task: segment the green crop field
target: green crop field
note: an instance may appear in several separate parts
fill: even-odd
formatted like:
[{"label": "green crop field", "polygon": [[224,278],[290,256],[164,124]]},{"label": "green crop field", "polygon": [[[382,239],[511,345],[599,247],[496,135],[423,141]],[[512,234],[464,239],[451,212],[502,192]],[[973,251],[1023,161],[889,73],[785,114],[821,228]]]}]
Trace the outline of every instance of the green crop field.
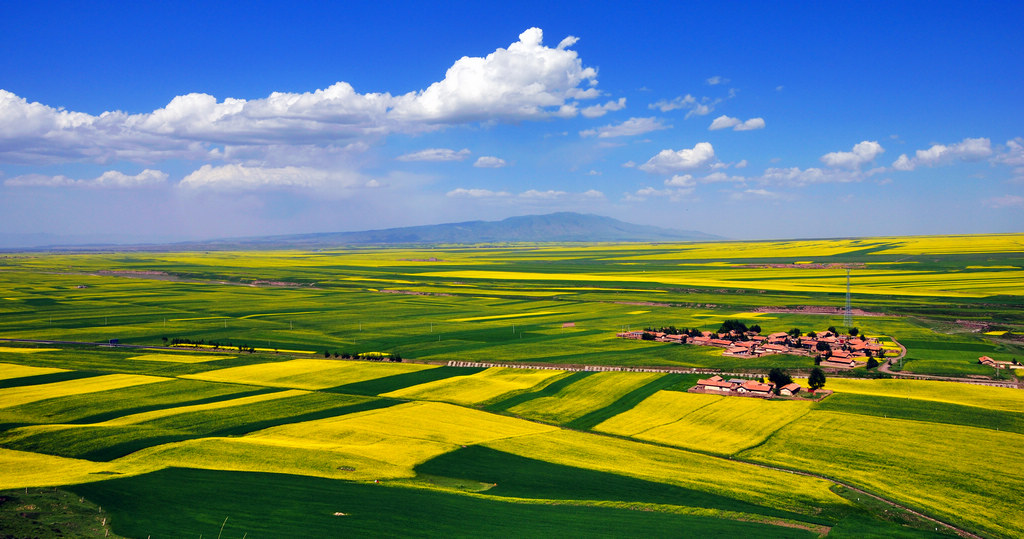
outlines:
[{"label": "green crop field", "polygon": [[[50,496],[53,508],[69,498],[101,507],[111,533],[123,536],[506,536],[513,521],[517,536],[758,535],[786,537],[946,536],[955,534],[928,515],[985,537],[1024,536],[1017,456],[1024,444],[1024,398],[1021,389],[961,382],[1017,383],[1024,352],[1024,234],[976,236],[653,244],[555,244],[340,248],[317,251],[69,253],[9,253],[0,260],[0,345],[0,496]],[[763,332],[850,330],[843,322],[848,267],[856,329],[883,340],[887,359],[908,352],[891,366],[895,375],[943,375],[960,381],[901,379],[863,367],[828,375],[824,400],[768,400],[687,393],[697,380],[713,372],[764,375],[779,366],[804,384],[813,356],[724,357],[720,348],[620,339],[621,330],[668,327],[715,331],[728,319],[761,326]],[[977,364],[983,354],[1007,365],[1002,370]]]}]

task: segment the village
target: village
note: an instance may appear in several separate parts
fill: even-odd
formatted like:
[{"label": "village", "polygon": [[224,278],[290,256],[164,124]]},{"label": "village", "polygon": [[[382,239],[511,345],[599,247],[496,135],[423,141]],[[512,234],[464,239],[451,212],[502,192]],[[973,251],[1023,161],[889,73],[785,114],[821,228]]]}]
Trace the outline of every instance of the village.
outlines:
[{"label": "village", "polygon": [[678,330],[674,327],[621,332],[616,335],[620,338],[718,347],[723,349],[723,355],[741,358],[754,358],[774,354],[784,354],[814,357],[816,364],[823,368],[840,369],[850,369],[863,365],[870,365],[884,358],[885,352],[877,338],[858,336],[857,328],[852,328],[849,335],[840,334],[833,326],[821,332],[812,331],[803,335],[798,329],[761,336],[758,325],[748,329],[741,323],[727,321],[718,332],[692,330]]}]

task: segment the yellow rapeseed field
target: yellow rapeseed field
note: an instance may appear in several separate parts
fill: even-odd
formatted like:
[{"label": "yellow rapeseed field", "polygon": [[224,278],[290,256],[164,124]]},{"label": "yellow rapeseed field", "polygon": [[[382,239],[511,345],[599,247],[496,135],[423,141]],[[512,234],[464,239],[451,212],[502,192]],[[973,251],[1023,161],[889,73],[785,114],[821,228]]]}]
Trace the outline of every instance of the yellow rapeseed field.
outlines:
[{"label": "yellow rapeseed field", "polygon": [[831,483],[824,480],[766,469],[748,464],[675,449],[588,433],[565,430],[559,430],[541,434],[504,439],[483,444],[494,449],[530,458],[571,466],[613,473],[715,493],[755,503],[797,512],[808,511],[826,504],[847,505],[846,501],[829,490]]},{"label": "yellow rapeseed field", "polygon": [[218,360],[235,358],[234,356],[204,355],[185,353],[169,354],[171,353],[155,353],[151,354],[145,354],[127,358],[130,360],[153,361],[180,363],[200,363]]},{"label": "yellow rapeseed field", "polygon": [[120,472],[116,464],[61,457],[0,448],[0,490],[31,487],[61,486],[109,479],[114,472]]},{"label": "yellow rapeseed field", "polygon": [[51,352],[60,351],[60,349],[52,348],[35,348],[13,347],[0,346],[0,352],[5,353],[28,353]]},{"label": "yellow rapeseed field", "polygon": [[273,472],[359,480],[413,477],[415,466],[439,455],[466,445],[546,432],[556,428],[443,403],[418,402],[330,418],[274,427],[238,438],[207,438],[163,445],[146,449],[116,461],[119,465],[134,469],[174,466],[200,467],[214,469]]},{"label": "yellow rapeseed field", "polygon": [[363,432],[420,440],[428,440],[460,445],[468,445],[505,438],[550,431],[556,428],[523,420],[439,402],[413,402],[380,409],[272,428],[264,432],[276,436],[288,434],[299,438],[319,440],[337,440],[341,438],[340,433]]},{"label": "yellow rapeseed field", "polygon": [[277,437],[261,434],[256,436],[224,438],[204,438],[162,445],[141,450],[113,462],[122,470],[155,469],[170,467],[186,467],[222,470],[278,473],[353,480],[366,480],[414,477],[414,465],[454,449],[453,445],[446,443],[382,437],[371,439],[347,436],[332,443],[292,437]]},{"label": "yellow rapeseed field", "polygon": [[557,394],[530,400],[510,408],[509,412],[529,418],[558,423],[565,423],[611,404],[627,393],[660,377],[661,373],[643,373],[601,372],[582,379],[564,388]]},{"label": "yellow rapeseed field", "polygon": [[560,313],[553,311],[541,311],[539,312],[527,312],[510,314],[486,316],[452,319],[448,322],[462,322],[481,321],[494,320],[529,317],[551,315]]},{"label": "yellow rapeseed field", "polygon": [[1024,392],[1017,389],[992,387],[951,382],[914,380],[866,380],[834,378],[828,378],[827,389],[839,392],[928,400],[1018,412],[1024,412]]},{"label": "yellow rapeseed field", "polygon": [[297,359],[288,361],[227,368],[203,373],[183,376],[185,378],[256,385],[316,390],[388,376],[434,368],[435,366],[403,363],[386,363],[330,360],[324,359]]},{"label": "yellow rapeseed field", "polygon": [[107,375],[36,385],[0,389],[0,408],[6,408],[46,399],[81,394],[98,392],[143,384],[159,382],[168,380],[168,378],[143,375],[121,374]]},{"label": "yellow rapeseed field", "polygon": [[[62,372],[66,372],[67,369],[44,367],[38,367],[7,363],[0,363],[0,380],[4,380],[25,377]],[[1,389],[0,394],[3,394]]]},{"label": "yellow rapeseed field", "polygon": [[768,401],[763,399],[695,394],[661,390],[630,410],[616,416],[597,426],[595,430],[686,448],[725,454],[732,454],[760,443],[777,430],[806,414],[810,409],[812,403],[805,401]]},{"label": "yellow rapeseed field", "polygon": [[966,524],[970,527],[1007,537],[1024,535],[1024,510],[1020,503],[1020,493],[1024,491],[1024,478],[1011,470],[1013,459],[1024,446],[1024,435],[972,427],[820,411],[813,411],[774,434],[765,444],[739,455],[745,458],[816,472],[864,487],[896,500],[911,504],[939,517]]},{"label": "yellow rapeseed field", "polygon": [[436,400],[468,405],[478,404],[516,392],[530,389],[546,383],[565,375],[565,371],[523,369],[494,367],[472,375],[447,378],[401,389],[380,395],[386,397],[426,400]]},{"label": "yellow rapeseed field", "polygon": [[293,397],[310,393],[309,391],[299,390],[287,390],[249,396],[203,404],[184,406],[177,406],[165,408],[123,416],[103,422],[91,424],[92,426],[103,427],[131,425],[170,416],[201,411],[240,406],[254,403]]}]

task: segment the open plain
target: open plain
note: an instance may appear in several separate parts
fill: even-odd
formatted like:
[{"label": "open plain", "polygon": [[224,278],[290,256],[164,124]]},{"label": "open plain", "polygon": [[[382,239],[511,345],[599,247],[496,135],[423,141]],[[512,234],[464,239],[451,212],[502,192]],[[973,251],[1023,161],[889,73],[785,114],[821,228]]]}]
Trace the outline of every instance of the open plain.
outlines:
[{"label": "open plain", "polygon": [[[1024,445],[1024,401],[1015,364],[1024,358],[1024,235],[659,244],[513,244],[342,248],[316,251],[53,253],[29,252],[0,254],[0,488],[9,498],[42,487],[59,487],[101,507],[110,532],[128,537],[346,535],[350,534],[499,536],[513,520],[523,536],[608,535],[928,536],[953,534],[1004,537],[1024,535],[1024,513],[1016,497],[1024,488],[1015,459]],[[763,332],[849,330],[843,320],[849,268],[854,327],[887,343],[890,374],[863,367],[826,374],[831,396],[818,400],[742,398],[686,392],[707,373],[756,378],[783,368],[805,387],[814,357],[779,354],[747,358],[722,356],[719,348],[616,338],[622,330],[673,326],[715,332],[728,319],[761,326]],[[899,379],[910,375],[941,377],[956,381]],[[989,356],[1005,368],[980,365],[979,356]]]}]

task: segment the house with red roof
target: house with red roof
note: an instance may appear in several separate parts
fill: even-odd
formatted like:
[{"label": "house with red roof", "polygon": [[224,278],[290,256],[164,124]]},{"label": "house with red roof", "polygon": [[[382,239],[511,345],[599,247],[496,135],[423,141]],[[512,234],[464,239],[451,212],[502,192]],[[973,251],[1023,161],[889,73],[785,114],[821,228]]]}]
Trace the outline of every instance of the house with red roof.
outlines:
[{"label": "house with red roof", "polygon": [[708,391],[713,391],[726,393],[731,392],[736,388],[737,384],[725,380],[719,376],[715,375],[708,379],[701,379],[697,381],[696,389]]}]

